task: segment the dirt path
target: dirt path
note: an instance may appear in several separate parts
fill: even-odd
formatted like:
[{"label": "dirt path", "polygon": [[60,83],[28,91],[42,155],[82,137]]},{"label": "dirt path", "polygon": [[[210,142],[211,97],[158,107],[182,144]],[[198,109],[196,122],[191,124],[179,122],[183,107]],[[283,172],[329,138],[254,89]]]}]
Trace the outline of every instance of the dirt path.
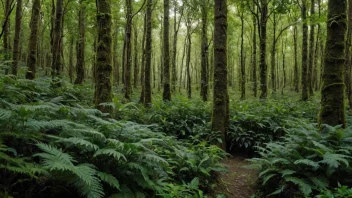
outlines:
[{"label": "dirt path", "polygon": [[250,163],[246,162],[244,157],[235,156],[224,160],[223,164],[225,164],[229,171],[229,172],[221,174],[219,178],[219,187],[217,191],[218,194],[222,194],[229,198],[250,198],[256,191],[255,187],[257,178],[257,174],[254,170],[243,168]]}]

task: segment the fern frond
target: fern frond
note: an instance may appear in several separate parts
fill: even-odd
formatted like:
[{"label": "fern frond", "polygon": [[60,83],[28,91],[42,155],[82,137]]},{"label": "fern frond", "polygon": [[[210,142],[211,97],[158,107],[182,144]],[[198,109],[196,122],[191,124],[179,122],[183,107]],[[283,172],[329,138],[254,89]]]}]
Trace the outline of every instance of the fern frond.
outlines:
[{"label": "fern frond", "polygon": [[122,158],[126,161],[127,161],[126,157],[121,153],[111,148],[110,149],[108,148],[103,148],[105,149],[101,149],[97,150],[93,156],[94,157],[96,157],[102,155],[113,156],[116,160],[120,160]]},{"label": "fern frond", "polygon": [[89,148],[90,148],[96,151],[97,150],[100,148],[96,145],[88,141],[81,138],[75,137],[71,137],[69,138],[60,138],[60,140],[55,141],[57,142],[70,143],[70,144],[83,146]]},{"label": "fern frond", "polygon": [[120,185],[118,180],[113,175],[106,173],[98,171],[97,171],[96,175],[100,178],[100,180],[105,182],[111,186],[112,187],[118,190],[120,190]]},{"label": "fern frond", "polygon": [[301,191],[305,196],[309,196],[312,192],[312,186],[308,184],[303,180],[299,178],[295,177],[285,177],[285,179],[287,182],[291,182],[299,186],[299,187]]},{"label": "fern frond", "polygon": [[11,117],[12,113],[13,112],[4,109],[0,109],[0,122],[2,120],[6,121]]},{"label": "fern frond", "polygon": [[301,164],[312,167],[313,168],[316,170],[320,167],[319,163],[313,161],[308,159],[299,159],[301,160],[296,160],[294,163],[294,164],[299,165]]}]

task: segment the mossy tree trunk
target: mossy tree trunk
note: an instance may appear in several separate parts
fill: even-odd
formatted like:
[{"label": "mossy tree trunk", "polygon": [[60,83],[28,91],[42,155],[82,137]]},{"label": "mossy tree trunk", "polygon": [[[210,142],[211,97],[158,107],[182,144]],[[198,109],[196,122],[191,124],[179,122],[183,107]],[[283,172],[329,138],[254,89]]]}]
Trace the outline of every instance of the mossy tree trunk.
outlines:
[{"label": "mossy tree trunk", "polygon": [[63,18],[63,0],[57,0],[56,5],[55,18],[53,34],[53,44],[52,49],[53,53],[52,70],[52,75],[53,79],[60,76],[62,65],[61,54],[62,56],[62,32],[63,24],[62,26]]},{"label": "mossy tree trunk", "polygon": [[346,47],[346,58],[345,67],[346,73],[345,78],[345,82],[347,90],[347,94],[349,103],[350,112],[352,112],[352,68],[352,53],[351,49],[352,43],[352,0],[348,0],[348,7],[349,5],[348,12],[348,29]]},{"label": "mossy tree trunk", "polygon": [[38,36],[39,20],[41,8],[40,0],[34,0],[32,7],[32,12],[30,26],[31,31],[30,34],[28,48],[27,66],[28,68],[26,75],[27,80],[28,79],[35,79],[37,60],[37,52]]},{"label": "mossy tree trunk", "polygon": [[215,30],[214,35],[214,80],[213,105],[211,127],[214,132],[221,132],[222,136],[222,142],[219,146],[223,149],[226,150],[226,132],[228,127],[229,119],[229,100],[227,84],[227,0],[215,0],[214,11],[214,26]]},{"label": "mossy tree trunk", "polygon": [[69,64],[68,73],[70,81],[70,83],[73,83],[73,72],[74,68],[73,61],[74,42],[74,38],[72,35],[70,39],[69,50]]},{"label": "mossy tree trunk", "polygon": [[22,13],[23,1],[21,0],[17,0],[16,12],[15,21],[15,32],[14,39],[13,54],[12,73],[13,75],[17,75],[18,69],[18,64],[20,57],[20,46],[21,46],[20,42],[20,38],[22,22]]},{"label": "mossy tree trunk", "polygon": [[146,61],[145,65],[144,84],[144,105],[149,107],[152,103],[152,99],[151,80],[151,68],[152,48],[152,11],[153,1],[151,0],[147,0],[147,4],[146,23]]},{"label": "mossy tree trunk", "polygon": [[308,34],[307,15],[307,0],[303,0],[302,2],[301,9],[301,14],[303,22],[303,28],[302,52],[302,77],[301,75],[302,81],[302,99],[303,101],[307,101],[309,98],[308,71]]},{"label": "mossy tree trunk", "polygon": [[187,95],[190,100],[192,97],[192,87],[191,82],[192,84],[190,71],[191,63],[191,58],[192,40],[191,26],[192,24],[191,20],[188,16],[186,25],[187,27],[187,36],[186,34],[187,40],[187,51],[186,64],[186,68],[187,86]]},{"label": "mossy tree trunk", "polygon": [[170,101],[171,99],[171,94],[170,75],[170,52],[169,33],[169,21],[170,0],[164,0],[164,13],[163,40],[163,63],[164,67],[163,68],[164,76],[163,85],[163,100],[166,101]]},{"label": "mossy tree trunk", "polygon": [[98,33],[97,52],[95,90],[95,104],[96,108],[105,113],[111,113],[113,109],[109,106],[99,104],[107,103],[112,101],[112,88],[111,84],[112,62],[112,43],[111,28],[112,24],[111,15],[111,0],[96,0],[97,12],[97,21]]},{"label": "mossy tree trunk", "polygon": [[268,10],[268,1],[266,0],[260,0],[261,3],[260,14],[259,32],[260,38],[260,85],[261,93],[260,98],[262,99],[266,99],[267,97],[267,59],[266,52],[267,46],[266,48],[267,40],[267,30]]},{"label": "mossy tree trunk", "polygon": [[133,80],[134,84],[134,88],[137,88],[138,83],[139,69],[139,55],[138,51],[139,53],[138,46],[138,29],[135,25],[134,28],[134,72],[133,77],[134,75],[134,82]]},{"label": "mossy tree trunk", "polygon": [[85,28],[85,9],[84,0],[80,0],[79,20],[79,33],[77,45],[77,54],[76,73],[76,79],[74,83],[77,84],[83,84],[83,83],[85,76],[85,31],[86,31]]},{"label": "mossy tree trunk", "polygon": [[[2,36],[3,38],[3,43],[4,57],[5,61],[8,61],[10,58],[10,24],[11,14],[14,8],[14,0],[6,0],[4,1],[6,2],[2,1],[3,4],[2,5],[4,9],[4,17],[3,28],[0,37]],[[5,74],[8,74],[8,69],[5,69]],[[7,65],[7,63],[4,64]]]},{"label": "mossy tree trunk", "polygon": [[[252,69],[253,87],[253,96],[256,97],[257,97],[257,30],[257,20],[255,15],[253,15],[253,47],[252,64]],[[257,8],[253,2],[254,9],[252,10],[257,10]]]},{"label": "mossy tree trunk", "polygon": [[276,91],[277,86],[276,85],[276,52],[276,19],[276,14],[274,11],[273,16],[273,40],[271,52],[271,85],[273,93],[277,92]]},{"label": "mossy tree trunk", "polygon": [[297,26],[294,26],[293,31],[293,36],[294,42],[293,40],[294,48],[294,88],[297,93],[299,93],[299,76],[298,59],[298,52],[297,35],[298,37],[297,32]]},{"label": "mossy tree trunk", "polygon": [[144,82],[145,78],[145,66],[146,52],[145,48],[146,38],[146,31],[147,27],[146,12],[144,15],[144,25],[143,30],[142,47],[142,54],[141,71],[141,78],[140,76],[141,84],[141,93],[139,102],[142,103],[144,103],[145,93],[145,86]]},{"label": "mossy tree trunk", "polygon": [[315,12],[315,0],[311,0],[311,8],[310,13],[311,11],[310,29],[309,48],[309,56],[308,75],[307,81],[308,85],[308,90],[310,95],[313,95],[314,93],[313,87],[314,71],[314,66],[315,68],[314,62],[315,44],[315,26],[313,16],[314,18]]},{"label": "mossy tree trunk", "polygon": [[345,52],[346,45],[347,15],[347,0],[328,0],[328,10],[327,33],[326,47],[324,60],[323,79],[320,116],[319,124],[327,124],[332,126],[341,125],[346,128],[345,114],[344,93],[345,93],[344,76]]},{"label": "mossy tree trunk", "polygon": [[245,100],[246,96],[246,72],[244,48],[244,6],[242,3],[241,8],[241,12],[240,16],[241,20],[241,49],[240,55],[241,73],[241,100]]},{"label": "mossy tree trunk", "polygon": [[126,0],[126,19],[127,21],[125,31],[126,29],[125,36],[125,46],[124,67],[123,74],[124,72],[124,96],[129,102],[131,99],[132,88],[131,85],[131,78],[132,72],[131,74],[132,60],[132,44],[131,40],[132,34],[132,14],[133,16],[132,9],[132,0]]},{"label": "mossy tree trunk", "polygon": [[208,99],[208,50],[209,46],[208,45],[207,28],[208,30],[208,7],[209,1],[202,1],[201,4],[202,17],[202,21],[201,48],[201,87],[200,94],[203,101],[207,101]]}]

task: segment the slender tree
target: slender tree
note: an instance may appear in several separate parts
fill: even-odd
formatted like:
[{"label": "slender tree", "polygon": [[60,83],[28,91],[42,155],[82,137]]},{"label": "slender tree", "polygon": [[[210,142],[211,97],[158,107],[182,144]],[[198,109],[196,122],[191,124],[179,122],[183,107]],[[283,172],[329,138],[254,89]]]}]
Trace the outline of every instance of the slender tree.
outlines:
[{"label": "slender tree", "polygon": [[23,1],[21,0],[17,0],[15,23],[15,32],[14,39],[13,54],[12,73],[13,75],[17,75],[18,69],[18,64],[20,57],[20,38],[22,22],[22,13]]},{"label": "slender tree", "polygon": [[26,78],[29,79],[35,79],[37,60],[37,52],[38,36],[38,32],[39,20],[41,8],[40,0],[34,0],[32,7],[32,12],[30,26],[31,31],[29,39],[28,50],[28,54],[27,63],[28,69],[26,74]]},{"label": "slender tree", "polygon": [[61,72],[62,66],[62,61],[61,57],[62,53],[62,41],[63,15],[63,0],[57,0],[56,3],[55,18],[53,34],[53,44],[52,49],[53,53],[52,68],[52,77],[59,77]]},{"label": "slender tree", "polygon": [[201,49],[201,89],[200,94],[203,101],[207,101],[208,99],[208,46],[208,39],[207,35],[208,23],[208,7],[209,1],[201,1],[202,21]]},{"label": "slender tree", "polygon": [[77,84],[82,84],[84,80],[85,76],[85,39],[86,41],[85,34],[85,25],[86,27],[85,18],[85,9],[84,0],[80,0],[79,19],[78,30],[79,28],[79,34],[77,44],[77,54],[76,73],[76,79],[74,83]]},{"label": "slender tree", "polygon": [[345,82],[347,90],[347,94],[349,102],[349,106],[351,113],[352,111],[352,53],[351,49],[352,43],[352,0],[348,0],[348,29],[346,47],[346,53],[345,71],[346,73],[345,78]]},{"label": "slender tree", "polygon": [[215,0],[214,11],[214,26],[216,31],[214,33],[214,84],[213,102],[212,119],[212,130],[217,132],[221,132],[222,136],[222,142],[220,146],[222,149],[226,149],[226,133],[228,125],[229,119],[229,100],[227,84],[227,0]]},{"label": "slender tree", "polygon": [[307,15],[307,0],[302,0],[301,10],[301,14],[303,22],[303,28],[302,35],[303,33],[302,40],[302,77],[301,75],[302,81],[302,99],[303,101],[307,101],[309,98],[308,71],[308,34]]},{"label": "slender tree", "polygon": [[309,52],[309,56],[308,61],[309,59],[308,66],[308,75],[307,79],[308,89],[310,95],[313,95],[314,91],[313,90],[314,66],[315,68],[314,62],[315,44],[315,23],[313,18],[315,14],[315,0],[311,0],[311,6],[310,15],[311,13],[310,25]]},{"label": "slender tree", "polygon": [[111,113],[113,109],[109,106],[100,104],[110,102],[112,101],[111,72],[112,74],[112,42],[111,29],[112,25],[111,14],[111,0],[96,0],[97,14],[97,21],[98,33],[97,52],[96,71],[95,90],[95,106],[101,111],[107,113]]},{"label": "slender tree", "polygon": [[151,68],[152,48],[152,8],[153,4],[152,0],[147,0],[147,4],[146,21],[146,61],[145,65],[144,84],[144,105],[146,106],[150,106],[152,102],[151,83]]},{"label": "slender tree", "polygon": [[328,0],[328,10],[327,33],[326,48],[324,61],[323,78],[320,117],[319,124],[327,124],[333,126],[339,125],[346,126],[345,115],[344,92],[344,72],[346,40],[347,20],[347,0]]},{"label": "slender tree", "polygon": [[164,82],[163,93],[163,100],[166,101],[170,101],[171,99],[171,94],[170,75],[170,55],[169,36],[169,12],[170,6],[169,4],[170,0],[164,0],[164,20],[163,43],[164,43],[163,50],[163,61],[164,67],[163,69],[164,73],[164,77],[163,84]]}]

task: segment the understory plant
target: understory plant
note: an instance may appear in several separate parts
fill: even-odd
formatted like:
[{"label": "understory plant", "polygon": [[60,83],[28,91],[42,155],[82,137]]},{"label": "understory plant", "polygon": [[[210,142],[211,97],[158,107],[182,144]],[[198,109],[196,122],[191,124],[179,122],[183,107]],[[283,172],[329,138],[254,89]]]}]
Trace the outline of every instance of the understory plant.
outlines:
[{"label": "understory plant", "polygon": [[313,197],[323,191],[334,188],[339,184],[350,186],[352,183],[351,177],[352,169],[350,165],[352,162],[352,130],[349,128],[344,130],[339,127],[335,127],[325,126],[323,131],[318,131],[315,125],[305,125],[304,127],[289,129],[285,137],[280,141],[268,143],[263,147],[258,147],[258,151],[259,157],[248,160],[253,164],[250,167],[259,169],[259,180],[260,190],[263,196],[292,197]]}]

